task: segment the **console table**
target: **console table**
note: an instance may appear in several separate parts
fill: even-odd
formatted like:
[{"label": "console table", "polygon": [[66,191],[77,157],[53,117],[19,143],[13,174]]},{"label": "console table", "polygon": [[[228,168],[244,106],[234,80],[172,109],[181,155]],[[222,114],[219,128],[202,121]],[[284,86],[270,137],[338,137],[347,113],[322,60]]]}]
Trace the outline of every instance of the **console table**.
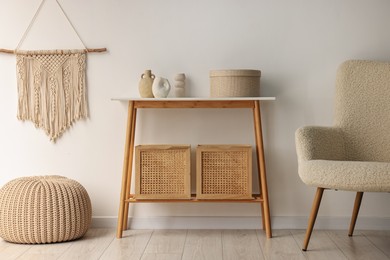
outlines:
[{"label": "console table", "polygon": [[[128,223],[128,212],[130,203],[140,203],[151,202],[155,203],[164,202],[164,203],[171,202],[187,203],[212,202],[257,203],[261,204],[262,220],[262,226],[265,231],[268,238],[272,238],[269,203],[267,186],[265,160],[264,155],[262,131],[260,106],[260,102],[276,100],[274,97],[252,97],[250,98],[166,98],[162,99],[154,98],[113,98],[113,100],[128,102],[128,112],[126,138],[123,167],[119,211],[118,215],[117,238],[121,238],[123,231],[127,229]],[[147,109],[149,108],[156,108],[160,109],[171,108],[179,109],[184,108],[247,108],[252,109],[254,118],[254,132],[256,144],[256,148],[260,194],[253,194],[251,199],[209,199],[205,200],[197,199],[194,193],[189,200],[177,199],[136,199],[130,192],[132,174],[134,151],[136,123],[137,109]]]}]

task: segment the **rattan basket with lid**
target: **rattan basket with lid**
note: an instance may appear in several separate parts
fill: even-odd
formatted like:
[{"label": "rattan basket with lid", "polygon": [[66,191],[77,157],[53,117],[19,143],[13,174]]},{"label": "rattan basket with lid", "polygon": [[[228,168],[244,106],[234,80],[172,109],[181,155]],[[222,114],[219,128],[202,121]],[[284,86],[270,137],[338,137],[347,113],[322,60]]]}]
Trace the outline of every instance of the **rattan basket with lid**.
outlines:
[{"label": "rattan basket with lid", "polygon": [[246,70],[241,69],[237,70],[210,70],[210,97],[256,97],[260,95],[260,84],[261,70]]}]

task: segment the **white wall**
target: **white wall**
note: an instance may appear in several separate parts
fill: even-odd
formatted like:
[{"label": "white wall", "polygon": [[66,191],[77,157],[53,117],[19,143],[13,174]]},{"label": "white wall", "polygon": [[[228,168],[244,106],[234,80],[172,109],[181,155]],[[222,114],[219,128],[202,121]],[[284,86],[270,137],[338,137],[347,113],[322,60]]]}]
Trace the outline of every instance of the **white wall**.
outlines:
[{"label": "white wall", "polygon": [[[0,114],[1,124],[0,147],[0,186],[19,176],[45,174],[60,174],[76,180],[86,187],[92,200],[94,217],[116,217],[118,209],[125,133],[126,104],[111,101],[111,97],[137,97],[139,75],[146,69],[152,69],[154,73],[172,79],[175,73],[186,72],[191,97],[209,96],[209,69],[228,68],[253,68],[262,70],[261,91],[262,96],[277,96],[277,101],[262,104],[265,145],[271,213],[273,217],[299,217],[308,215],[315,189],[304,185],[298,178],[294,139],[294,130],[303,125],[331,125],[335,74],[337,66],[346,59],[365,59],[390,60],[389,0],[330,0],[326,1],[312,0],[246,0],[199,0],[132,1],[124,0],[61,0],[61,4],[88,47],[107,47],[110,52],[103,54],[90,54],[88,58],[88,96],[90,115],[88,120],[79,122],[55,144],[51,143],[42,131],[35,129],[32,123],[16,120],[17,92],[16,88],[15,59],[13,55],[0,54]],[[136,137],[139,144],[171,143],[189,143],[194,146],[200,143],[245,143],[254,144],[252,116],[249,110],[173,110],[163,111],[140,111]],[[48,0],[21,49],[83,48],[52,0]],[[259,205],[242,204],[139,204],[132,207],[131,214],[139,218],[157,216],[258,216]],[[1,0],[0,19],[0,48],[14,49],[40,2],[36,0]],[[354,197],[352,193],[330,191],[325,193],[319,216],[350,217]],[[360,216],[370,218],[388,218],[390,214],[388,204],[389,194],[367,194],[364,198]]]}]

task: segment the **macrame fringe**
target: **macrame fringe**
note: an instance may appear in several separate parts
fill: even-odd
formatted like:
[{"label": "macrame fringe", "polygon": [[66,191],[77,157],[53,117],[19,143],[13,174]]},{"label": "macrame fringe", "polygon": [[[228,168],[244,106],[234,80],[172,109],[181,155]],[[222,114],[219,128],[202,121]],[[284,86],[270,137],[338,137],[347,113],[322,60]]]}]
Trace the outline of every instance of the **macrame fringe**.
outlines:
[{"label": "macrame fringe", "polygon": [[86,95],[86,80],[85,76],[86,64],[86,50],[46,50],[44,51],[17,51],[17,72],[18,98],[18,111],[17,115],[18,119],[23,121],[28,120],[33,122],[37,128],[42,128],[54,143],[62,134],[62,133],[71,127],[74,122],[80,119],[88,117],[88,109]]}]

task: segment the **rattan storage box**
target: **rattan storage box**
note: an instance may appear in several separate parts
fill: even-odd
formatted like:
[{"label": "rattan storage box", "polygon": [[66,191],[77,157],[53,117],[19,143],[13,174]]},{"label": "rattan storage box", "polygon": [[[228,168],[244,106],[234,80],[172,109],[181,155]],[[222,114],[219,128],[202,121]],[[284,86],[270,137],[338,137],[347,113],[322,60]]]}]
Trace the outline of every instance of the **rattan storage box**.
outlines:
[{"label": "rattan storage box", "polygon": [[197,168],[196,170],[197,174],[196,178],[197,180],[197,199],[248,199],[252,198],[252,149],[250,145],[199,145],[196,152]]},{"label": "rattan storage box", "polygon": [[135,147],[135,169],[136,175],[135,179],[136,183],[136,190],[135,199],[189,199],[191,195],[190,190],[190,145],[140,145]]},{"label": "rattan storage box", "polygon": [[260,84],[261,70],[210,70],[210,97],[256,97],[260,96]]}]

